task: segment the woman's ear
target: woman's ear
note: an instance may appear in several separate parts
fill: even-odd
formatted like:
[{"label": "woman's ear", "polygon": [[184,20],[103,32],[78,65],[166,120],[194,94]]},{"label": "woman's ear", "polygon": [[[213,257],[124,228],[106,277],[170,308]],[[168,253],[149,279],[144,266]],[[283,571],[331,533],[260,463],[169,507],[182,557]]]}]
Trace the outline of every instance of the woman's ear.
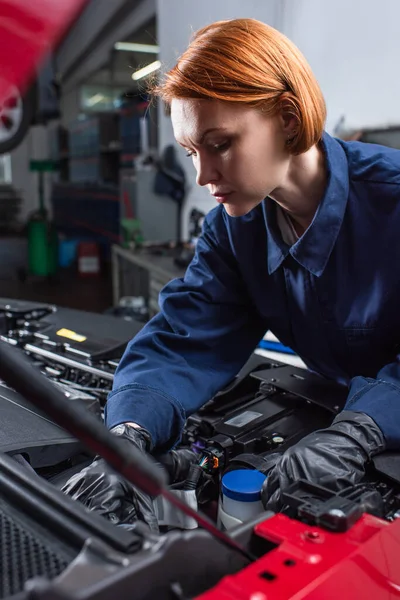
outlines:
[{"label": "woman's ear", "polygon": [[297,99],[291,92],[285,92],[280,96],[279,118],[282,131],[286,138],[293,138],[299,130],[300,116],[299,104]]},{"label": "woman's ear", "polygon": [[281,110],[279,114],[279,120],[282,130],[283,134],[288,138],[292,138],[297,133],[298,129],[298,122],[296,118],[290,110]]}]

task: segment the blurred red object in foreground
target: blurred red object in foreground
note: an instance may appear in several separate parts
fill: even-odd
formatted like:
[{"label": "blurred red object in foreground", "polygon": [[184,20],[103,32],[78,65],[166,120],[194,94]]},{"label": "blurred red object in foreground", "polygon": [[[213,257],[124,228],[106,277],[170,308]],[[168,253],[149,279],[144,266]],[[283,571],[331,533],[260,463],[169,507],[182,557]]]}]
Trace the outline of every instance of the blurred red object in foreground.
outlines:
[{"label": "blurred red object in foreground", "polygon": [[22,91],[26,90],[41,64],[51,51],[55,51],[55,49],[89,0],[35,0],[30,2],[26,0],[0,0],[0,104],[6,98],[11,87],[15,86]]}]

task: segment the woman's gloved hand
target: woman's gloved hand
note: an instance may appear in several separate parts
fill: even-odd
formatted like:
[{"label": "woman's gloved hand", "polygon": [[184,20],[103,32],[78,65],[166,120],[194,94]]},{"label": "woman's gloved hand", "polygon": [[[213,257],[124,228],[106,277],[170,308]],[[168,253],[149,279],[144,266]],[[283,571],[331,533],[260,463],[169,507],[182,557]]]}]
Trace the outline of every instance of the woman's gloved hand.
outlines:
[{"label": "woman's gloved hand", "polygon": [[183,448],[181,449],[173,450],[154,457],[164,468],[168,474],[169,482],[170,484],[182,482],[187,478],[192,464],[197,464],[201,456],[188,448]]},{"label": "woman's gloved hand", "polygon": [[285,452],[267,477],[262,490],[262,500],[265,508],[277,512],[282,508],[282,492],[291,484],[297,480],[304,479],[337,492],[358,482],[362,479],[365,473],[365,465],[373,456],[385,450],[385,442],[383,434],[372,418],[363,413],[344,411],[333,420],[333,424],[328,428],[311,433]]},{"label": "woman's gloved hand", "polygon": [[[63,492],[82,503],[90,509],[104,516],[115,524],[130,524],[138,520],[146,522],[152,531],[158,531],[158,524],[153,505],[153,501],[151,497],[136,488],[112,469],[102,458],[96,458],[92,463],[70,478],[62,489]],[[150,437],[145,430],[124,424],[112,428],[111,432],[122,437],[129,444],[134,444],[141,452],[147,452],[150,448]]]}]

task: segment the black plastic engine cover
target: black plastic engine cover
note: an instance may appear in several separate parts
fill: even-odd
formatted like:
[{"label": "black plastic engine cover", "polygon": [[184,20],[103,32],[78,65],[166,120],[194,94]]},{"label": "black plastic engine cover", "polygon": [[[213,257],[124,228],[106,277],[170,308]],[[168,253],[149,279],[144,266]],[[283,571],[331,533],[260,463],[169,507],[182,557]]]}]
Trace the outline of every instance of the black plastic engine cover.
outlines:
[{"label": "black plastic engine cover", "polygon": [[184,441],[188,443],[199,443],[208,446],[218,445],[226,449],[230,459],[241,453],[251,453],[258,454],[277,449],[282,451],[313,431],[330,425],[337,411],[342,405],[345,392],[345,388],[333,382],[315,381],[316,377],[302,370],[271,363],[265,360],[254,363],[254,368],[246,369],[242,377],[238,377],[226,390],[217,395],[197,413],[189,417],[184,434]]},{"label": "black plastic engine cover", "polygon": [[[4,385],[0,385],[0,412],[1,416],[0,427],[0,452],[11,454],[25,454],[29,456],[29,461],[33,468],[40,468],[54,466],[80,453],[83,448],[80,442],[53,422],[18,394]],[[87,405],[89,410],[93,410],[94,406],[92,402]],[[78,402],[84,402],[80,398]]]}]

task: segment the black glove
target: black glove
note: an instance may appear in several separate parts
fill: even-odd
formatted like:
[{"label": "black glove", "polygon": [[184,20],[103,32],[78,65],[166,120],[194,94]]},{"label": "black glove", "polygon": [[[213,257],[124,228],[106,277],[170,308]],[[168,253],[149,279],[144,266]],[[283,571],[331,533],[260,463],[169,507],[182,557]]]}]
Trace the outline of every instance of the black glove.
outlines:
[{"label": "black glove", "polygon": [[187,478],[191,465],[199,462],[200,455],[189,449],[184,448],[176,450],[172,450],[167,453],[155,456],[155,459],[164,467],[168,474],[170,484],[181,482]]},{"label": "black glove", "polygon": [[[90,465],[71,477],[61,490],[89,508],[104,516],[115,524],[130,524],[138,520],[145,521],[152,531],[158,531],[158,524],[153,505],[152,498],[139,490],[118,474],[102,458],[96,458]],[[133,444],[144,453],[150,449],[150,437],[145,430],[122,424],[111,429],[112,433],[121,436],[129,444]]]},{"label": "black glove", "polygon": [[311,433],[285,452],[280,460],[270,473],[263,486],[261,496],[265,508],[276,512],[282,508],[281,492],[298,479],[304,479],[337,492],[355,484],[361,480],[365,473],[365,464],[375,455],[385,450],[385,442],[383,434],[372,418],[363,413],[348,411],[343,411],[333,422],[329,428]]}]

